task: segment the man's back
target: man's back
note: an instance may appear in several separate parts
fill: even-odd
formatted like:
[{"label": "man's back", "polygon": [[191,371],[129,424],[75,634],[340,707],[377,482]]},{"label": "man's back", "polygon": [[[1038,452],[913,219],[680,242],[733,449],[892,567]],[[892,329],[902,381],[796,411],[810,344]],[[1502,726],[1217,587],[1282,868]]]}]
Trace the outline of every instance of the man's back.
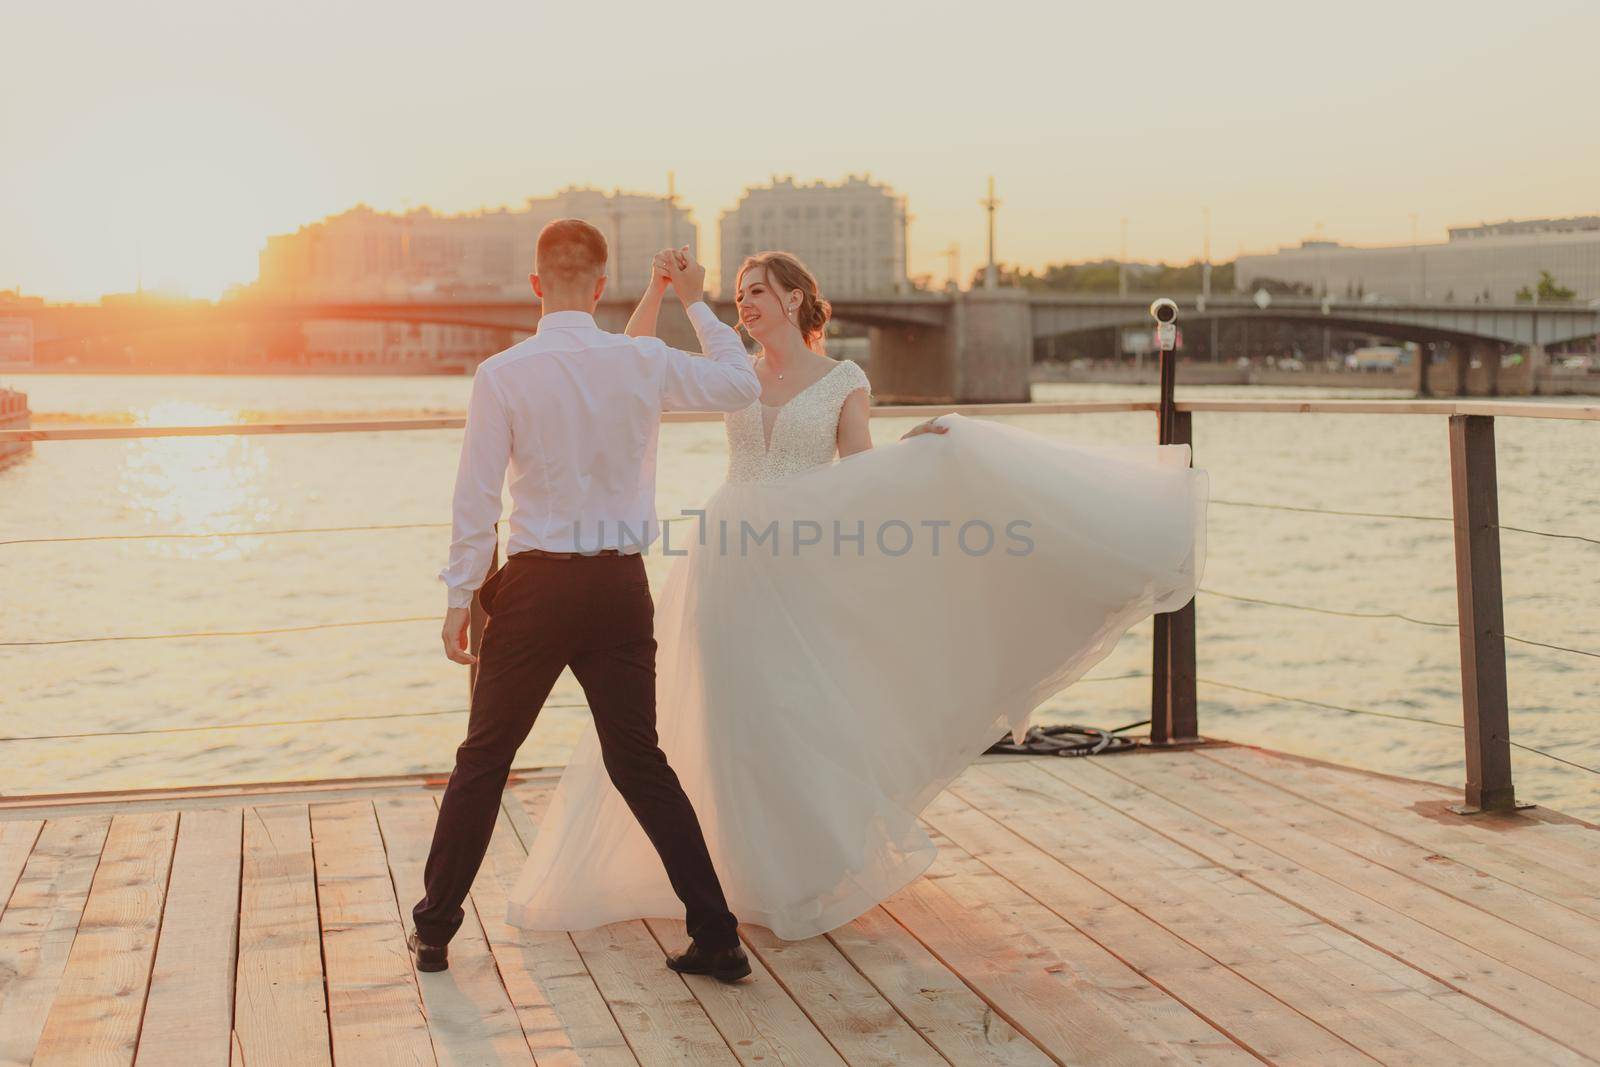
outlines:
[{"label": "man's back", "polygon": [[758,398],[760,388],[736,333],[718,320],[704,303],[695,303],[688,312],[707,354],[703,358],[670,348],[654,337],[634,338],[600,331],[589,314],[573,310],[544,315],[537,334],[483,362],[475,375],[454,499],[455,528],[449,565],[440,575],[449,587],[452,607],[465,605],[487,570],[508,466],[512,500],[509,553],[532,548],[561,552],[638,549],[656,536],[655,469],[660,413],[664,410],[738,410]]}]

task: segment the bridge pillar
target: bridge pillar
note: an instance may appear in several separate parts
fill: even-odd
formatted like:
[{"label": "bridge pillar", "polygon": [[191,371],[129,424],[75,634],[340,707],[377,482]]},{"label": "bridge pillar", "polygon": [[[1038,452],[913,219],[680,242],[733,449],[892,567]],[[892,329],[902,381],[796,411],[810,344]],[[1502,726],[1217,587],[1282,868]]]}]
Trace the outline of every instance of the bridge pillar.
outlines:
[{"label": "bridge pillar", "polygon": [[907,325],[875,326],[869,329],[870,357],[867,368],[875,399],[887,403],[928,403],[951,402],[954,397],[954,366],[950,351],[948,327]]},{"label": "bridge pillar", "polygon": [[887,402],[957,403],[1018,402],[1029,400],[1033,347],[1031,306],[1026,292],[1018,289],[974,291],[954,294],[944,327],[899,325],[871,328],[872,353],[868,368],[875,396]]},{"label": "bridge pillar", "polygon": [[1468,381],[1471,361],[1474,353],[1479,346],[1473,343],[1454,343],[1452,346],[1456,371],[1455,378],[1454,396],[1463,397],[1468,395]]},{"label": "bridge pillar", "polygon": [[1417,370],[1416,395],[1420,398],[1432,397],[1432,391],[1430,377],[1432,357],[1432,345],[1425,342],[1418,345],[1417,354]]},{"label": "bridge pillar", "polygon": [[1544,346],[1536,342],[1528,347],[1526,357],[1527,391],[1528,395],[1539,395],[1541,382],[1548,366],[1548,355]]}]

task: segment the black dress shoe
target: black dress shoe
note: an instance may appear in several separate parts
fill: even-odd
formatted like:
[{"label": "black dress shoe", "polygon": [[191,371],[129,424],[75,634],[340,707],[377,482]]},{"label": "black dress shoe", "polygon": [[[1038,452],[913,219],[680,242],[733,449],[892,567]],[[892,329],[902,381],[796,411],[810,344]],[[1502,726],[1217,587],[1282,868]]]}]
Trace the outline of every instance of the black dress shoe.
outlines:
[{"label": "black dress shoe", "polygon": [[407,936],[407,945],[413,957],[417,971],[430,972],[442,971],[448,969],[447,945],[434,946],[422,942],[417,931],[413,928]]},{"label": "black dress shoe", "polygon": [[722,982],[734,982],[751,975],[751,968],[748,958],[740,945],[718,950],[703,949],[697,942],[691,942],[689,948],[681,954],[667,956],[668,968],[680,973],[710,975]]}]

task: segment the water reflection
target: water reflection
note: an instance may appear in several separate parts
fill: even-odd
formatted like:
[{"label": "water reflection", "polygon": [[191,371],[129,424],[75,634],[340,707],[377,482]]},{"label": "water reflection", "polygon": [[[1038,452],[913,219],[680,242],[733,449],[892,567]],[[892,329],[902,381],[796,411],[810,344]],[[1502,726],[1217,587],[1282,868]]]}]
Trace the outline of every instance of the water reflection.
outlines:
[{"label": "water reflection", "polygon": [[[242,531],[269,525],[278,510],[262,489],[269,464],[267,453],[254,438],[247,437],[145,438],[128,442],[118,488],[123,512],[152,533],[198,533]],[[238,410],[190,401],[170,400],[131,409],[136,426],[185,426],[225,424],[238,421]],[[202,559],[237,559],[250,555],[261,542],[255,538],[217,538],[150,542],[151,551],[171,557]]]}]

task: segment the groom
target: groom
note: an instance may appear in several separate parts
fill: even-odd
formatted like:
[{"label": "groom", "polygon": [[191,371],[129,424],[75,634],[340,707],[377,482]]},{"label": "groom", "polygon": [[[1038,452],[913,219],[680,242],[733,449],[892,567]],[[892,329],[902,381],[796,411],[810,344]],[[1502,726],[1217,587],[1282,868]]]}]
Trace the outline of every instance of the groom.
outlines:
[{"label": "groom", "polygon": [[[454,494],[453,537],[448,565],[440,576],[449,589],[442,637],[446,656],[456,663],[480,663],[466,734],[442,800],[408,944],[420,971],[447,968],[447,945],[465,918],[462,906],[488,847],[513,758],[562,670],[570,666],[586,694],[609,776],[661,857],[671,885],[685,907],[691,946],[666,962],[675,970],[733,981],[751,973],[694,810],[656,740],[654,610],[639,545],[655,539],[654,468],[662,409],[739,410],[756,400],[761,389],[736,332],[718,320],[702,299],[705,270],[682,253],[669,257],[671,280],[707,355],[697,358],[650,337],[634,338],[600,331],[592,315],[606,286],[607,243],[598,229],[577,219],[549,223],[538,236],[532,287],[543,303],[537,333],[482,363],[473,380]],[[483,582],[491,558],[508,465],[512,500],[507,564]],[[475,588],[489,619],[478,658],[467,653],[468,618]]]}]

